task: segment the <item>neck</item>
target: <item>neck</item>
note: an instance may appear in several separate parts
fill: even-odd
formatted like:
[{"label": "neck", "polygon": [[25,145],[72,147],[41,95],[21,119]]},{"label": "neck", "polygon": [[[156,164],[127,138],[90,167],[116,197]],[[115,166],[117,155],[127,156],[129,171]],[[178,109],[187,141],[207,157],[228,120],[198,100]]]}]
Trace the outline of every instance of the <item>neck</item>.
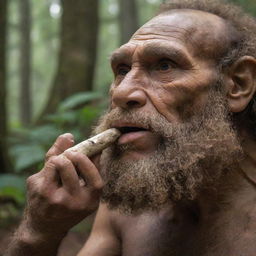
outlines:
[{"label": "neck", "polygon": [[223,211],[233,211],[234,208],[239,209],[240,207],[240,211],[247,210],[247,207],[243,208],[245,204],[252,205],[252,201],[256,199],[256,143],[253,139],[249,137],[245,137],[242,143],[242,147],[244,152],[244,156],[243,160],[239,162],[239,164],[233,167],[224,175],[222,177],[219,183],[215,189],[209,189],[200,193],[197,203],[198,203],[198,208],[202,219],[208,219],[212,217],[213,213],[217,213]]}]

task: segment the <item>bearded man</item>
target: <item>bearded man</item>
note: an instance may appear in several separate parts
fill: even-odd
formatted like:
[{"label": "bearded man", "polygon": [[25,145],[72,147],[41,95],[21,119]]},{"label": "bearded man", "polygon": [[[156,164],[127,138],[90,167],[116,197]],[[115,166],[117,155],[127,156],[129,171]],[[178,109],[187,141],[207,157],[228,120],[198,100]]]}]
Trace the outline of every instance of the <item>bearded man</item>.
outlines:
[{"label": "bearded man", "polygon": [[[7,256],[30,255],[52,256],[57,254],[59,244],[70,228],[94,211],[99,206],[92,232],[87,242],[78,255],[83,256],[95,255],[100,256],[128,255],[137,256],[241,256],[254,256],[256,252],[256,182],[255,105],[254,101],[256,86],[256,21],[237,7],[212,0],[181,0],[164,5],[161,12],[138,30],[132,37],[130,41],[112,54],[111,63],[115,78],[110,90],[111,109],[101,120],[96,130],[98,132],[114,127],[120,129],[123,133],[116,143],[102,152],[99,164],[78,153],[68,153],[58,156],[74,143],[72,135],[68,134],[60,136],[47,154],[47,158],[44,169],[28,179],[28,203],[24,218],[14,237]],[[78,172],[86,181],[85,186],[79,186]]]}]

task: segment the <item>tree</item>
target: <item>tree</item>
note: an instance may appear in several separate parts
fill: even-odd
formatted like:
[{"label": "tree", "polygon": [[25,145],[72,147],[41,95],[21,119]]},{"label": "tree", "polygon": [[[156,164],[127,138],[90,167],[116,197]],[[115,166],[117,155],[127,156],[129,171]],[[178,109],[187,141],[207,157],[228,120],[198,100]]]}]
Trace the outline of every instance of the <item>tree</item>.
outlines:
[{"label": "tree", "polygon": [[80,92],[91,91],[93,87],[93,80],[96,58],[97,41],[99,17],[98,16],[98,0],[79,0],[75,1],[66,0],[62,0],[62,4],[63,12],[61,20],[60,47],[58,69],[50,92],[50,96],[44,109],[39,119],[40,119],[45,115],[54,112],[61,101],[69,96]]},{"label": "tree", "polygon": [[139,27],[138,20],[138,16],[136,2],[135,0],[128,0],[130,1],[124,0],[119,0],[119,11],[120,9],[119,16],[120,33],[121,39],[121,44],[123,44],[127,42],[133,34],[138,28]]},{"label": "tree", "polygon": [[31,21],[30,0],[21,0],[23,1],[18,1],[19,5],[20,21],[20,60],[19,64],[20,68],[20,94],[19,92],[20,100],[19,108],[20,110],[20,117],[21,123],[25,126],[29,125],[31,121],[31,111],[32,113],[31,104],[30,78],[30,77],[31,47],[30,33],[31,27]]},{"label": "tree", "polygon": [[0,173],[5,173],[9,171],[8,151],[7,144],[7,120],[6,99],[6,60],[5,56],[6,50],[6,24],[7,0],[1,0],[0,3]]}]

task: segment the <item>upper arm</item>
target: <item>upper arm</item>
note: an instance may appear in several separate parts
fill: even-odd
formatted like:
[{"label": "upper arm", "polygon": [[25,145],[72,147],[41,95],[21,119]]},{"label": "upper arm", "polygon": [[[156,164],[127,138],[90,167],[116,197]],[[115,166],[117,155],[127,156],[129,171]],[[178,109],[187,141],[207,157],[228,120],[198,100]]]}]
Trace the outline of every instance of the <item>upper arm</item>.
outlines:
[{"label": "upper arm", "polygon": [[101,203],[98,210],[93,226],[92,231],[87,241],[84,246],[78,254],[77,256],[114,256],[121,255],[121,247],[120,242],[116,234],[111,221],[111,212],[105,204]]}]

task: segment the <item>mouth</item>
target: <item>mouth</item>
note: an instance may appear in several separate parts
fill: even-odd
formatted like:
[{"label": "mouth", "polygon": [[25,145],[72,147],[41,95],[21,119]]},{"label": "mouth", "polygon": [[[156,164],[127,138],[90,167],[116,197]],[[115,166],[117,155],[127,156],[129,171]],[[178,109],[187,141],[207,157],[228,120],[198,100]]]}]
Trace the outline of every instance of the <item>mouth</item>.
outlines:
[{"label": "mouth", "polygon": [[119,137],[117,141],[117,145],[129,145],[128,150],[126,149],[127,154],[126,155],[125,153],[126,157],[138,158],[143,157],[148,154],[150,154],[156,150],[160,142],[160,138],[159,135],[154,132],[148,125],[136,123],[120,122],[115,122],[117,123],[113,123],[112,127],[117,129],[122,133],[120,137]]},{"label": "mouth", "polygon": [[135,132],[148,131],[148,129],[140,127],[128,126],[125,126],[121,127],[117,127],[118,130],[123,134],[131,133]]},{"label": "mouth", "polygon": [[119,122],[121,123],[117,123],[112,126],[113,127],[119,130],[122,134],[118,140],[118,144],[122,144],[133,143],[140,141],[144,138],[144,139],[148,137],[149,133],[151,133],[151,131],[146,127],[139,124],[129,123],[123,123]]}]

